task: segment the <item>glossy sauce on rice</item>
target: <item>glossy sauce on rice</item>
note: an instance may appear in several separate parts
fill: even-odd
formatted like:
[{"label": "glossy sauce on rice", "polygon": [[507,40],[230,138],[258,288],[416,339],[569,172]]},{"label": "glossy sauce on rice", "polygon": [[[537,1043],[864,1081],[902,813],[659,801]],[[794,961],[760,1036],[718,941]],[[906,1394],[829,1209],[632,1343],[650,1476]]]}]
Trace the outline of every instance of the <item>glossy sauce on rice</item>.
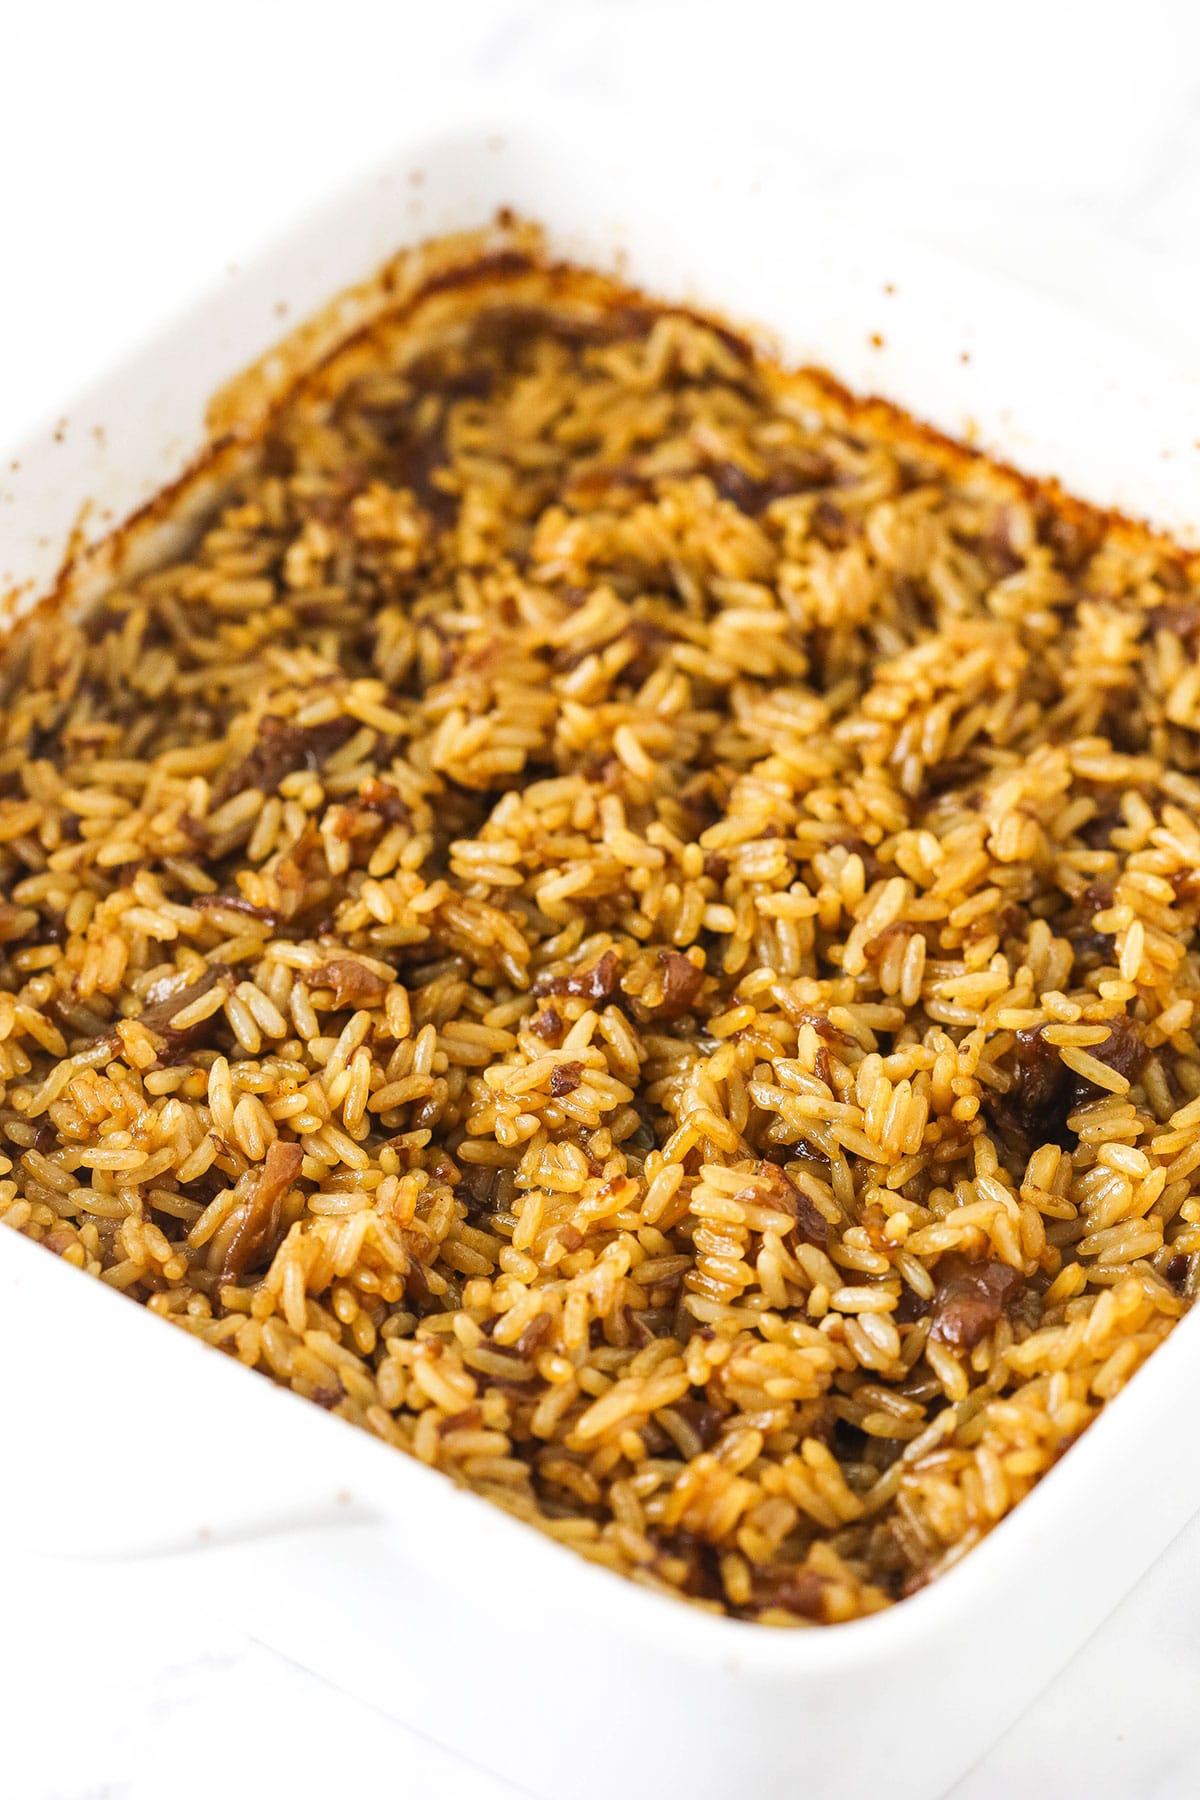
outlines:
[{"label": "glossy sauce on rice", "polygon": [[261,456],[177,559],[111,589],[78,625],[35,619],[12,649],[0,735],[0,1127],[8,1144],[0,1218],[178,1325],[637,1580],[747,1619],[826,1624],[877,1610],[947,1568],[1021,1498],[1166,1336],[1189,1302],[1200,1241],[1200,1061],[1193,1032],[1200,902],[1200,595],[1183,554],[949,446],[811,374],[787,374],[715,326],[577,273],[516,266],[439,293],[354,342],[276,412]]}]

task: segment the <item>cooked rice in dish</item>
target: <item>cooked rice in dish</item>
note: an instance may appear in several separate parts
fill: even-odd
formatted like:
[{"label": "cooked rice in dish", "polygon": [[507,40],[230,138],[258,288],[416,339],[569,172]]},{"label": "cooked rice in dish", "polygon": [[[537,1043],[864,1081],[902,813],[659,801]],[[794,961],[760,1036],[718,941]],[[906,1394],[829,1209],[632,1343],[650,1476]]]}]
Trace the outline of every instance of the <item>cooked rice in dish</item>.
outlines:
[{"label": "cooked rice in dish", "polygon": [[780,1625],[840,1621],[882,1608],[950,1566],[1022,1498],[1171,1330],[1189,1304],[1200,1246],[1200,960],[1200,589],[1182,552],[1003,472],[810,374],[786,374],[720,328],[575,274],[512,266],[439,291],[353,343],[275,413],[262,453],[178,559],[115,586],[79,625],[35,619],[9,655],[0,765],[0,1126],[7,1140],[0,1215],[73,1265],[626,1576],[733,1615]]}]

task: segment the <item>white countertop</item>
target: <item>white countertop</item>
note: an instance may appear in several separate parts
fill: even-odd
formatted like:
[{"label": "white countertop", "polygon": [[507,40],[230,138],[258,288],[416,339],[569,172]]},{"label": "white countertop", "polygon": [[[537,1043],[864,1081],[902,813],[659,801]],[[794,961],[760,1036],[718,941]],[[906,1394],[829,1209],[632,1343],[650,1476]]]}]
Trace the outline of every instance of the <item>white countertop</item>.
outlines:
[{"label": "white countertop", "polygon": [[[685,138],[711,124],[801,153],[809,191],[860,219],[877,220],[1044,289],[1200,364],[1195,300],[1200,272],[1200,10],[1185,0],[1008,0],[1004,7],[967,7],[958,0],[845,0],[839,5],[743,0],[459,0],[454,4],[217,0],[187,11],[149,2],[9,8],[0,0],[0,219],[0,416],[7,434],[48,411],[155,319],[246,251],[276,195],[282,212],[385,151],[408,96],[457,75],[538,84],[633,115],[670,110]],[[297,1799],[343,1792],[346,1760],[371,1794],[496,1800],[515,1791],[247,1638],[218,1595],[178,1608],[156,1590],[152,1563],[135,1569],[40,1563],[9,1540],[0,1546],[0,1792],[6,1800],[159,1800],[262,1791]],[[1200,1791],[1200,1520],[1181,1537],[1051,1688],[953,1791],[956,1800],[1053,1791],[1098,1800],[1171,1800]]]}]

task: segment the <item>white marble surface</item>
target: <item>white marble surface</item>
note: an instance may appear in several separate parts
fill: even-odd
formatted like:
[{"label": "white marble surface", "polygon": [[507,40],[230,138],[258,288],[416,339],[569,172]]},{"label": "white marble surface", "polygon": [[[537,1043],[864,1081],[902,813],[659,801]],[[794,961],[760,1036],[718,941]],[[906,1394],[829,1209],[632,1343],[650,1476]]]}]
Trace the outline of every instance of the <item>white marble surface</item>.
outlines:
[{"label": "white marble surface", "polygon": [[[859,218],[877,219],[1037,286],[1200,362],[1195,316],[1200,266],[1200,10],[1188,0],[1144,0],[1135,8],[1102,0],[1011,0],[1001,9],[944,0],[855,0],[835,5],[692,0],[462,0],[442,6],[298,0],[214,0],[188,11],[153,4],[23,6],[0,0],[0,424],[6,437],[52,408],[156,318],[245,252],[275,207],[281,215],[386,148],[409,95],[456,74],[515,80],[611,105],[618,114],[670,109],[683,136],[712,127],[751,135],[801,158],[798,209],[807,190]],[[339,1792],[346,1755],[371,1793],[496,1800],[514,1791],[246,1638],[233,1599],[160,1593],[151,1572],[42,1563],[0,1546],[0,1792],[6,1800],[153,1800],[249,1793],[252,1778],[293,1800]],[[1177,1800],[1200,1790],[1200,1522],[1176,1544],[1044,1696],[955,1789],[955,1800],[991,1800],[1017,1792]]]}]

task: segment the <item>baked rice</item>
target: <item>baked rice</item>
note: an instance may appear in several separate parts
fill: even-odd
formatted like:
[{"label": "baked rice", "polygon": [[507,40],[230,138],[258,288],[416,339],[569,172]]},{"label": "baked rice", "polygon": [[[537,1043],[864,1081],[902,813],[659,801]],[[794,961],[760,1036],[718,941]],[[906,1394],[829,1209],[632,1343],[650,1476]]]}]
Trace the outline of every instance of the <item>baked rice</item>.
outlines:
[{"label": "baked rice", "polygon": [[812,372],[786,372],[719,325],[582,274],[516,256],[437,286],[345,347],[275,409],[259,453],[177,555],[105,592],[79,621],[35,614],[7,655],[0,746],[0,1216],[73,1265],[632,1579],[732,1615],[782,1625],[840,1621],[880,1609],[947,1569],[1021,1499],[1161,1342],[1191,1301],[1200,1246],[1200,960],[1200,588],[1184,552],[953,446]]}]

